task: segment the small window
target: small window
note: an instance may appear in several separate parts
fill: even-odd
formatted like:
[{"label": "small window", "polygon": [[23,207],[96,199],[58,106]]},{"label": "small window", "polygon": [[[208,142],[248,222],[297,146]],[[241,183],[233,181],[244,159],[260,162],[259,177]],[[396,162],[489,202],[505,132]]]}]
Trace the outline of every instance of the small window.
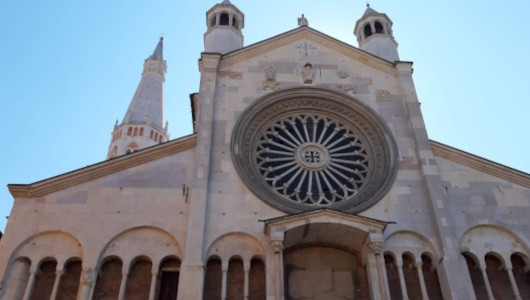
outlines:
[{"label": "small window", "polygon": [[158,133],[155,133],[155,139],[154,137],[155,141],[158,139]]},{"label": "small window", "polygon": [[364,29],[364,33],[365,37],[366,38],[372,35],[372,30],[370,24],[366,24],[368,25],[365,25]]},{"label": "small window", "polygon": [[223,13],[222,15],[221,13],[220,20],[220,25],[229,25],[229,15],[227,13]]},{"label": "small window", "polygon": [[381,23],[377,22],[375,22],[375,29],[376,33],[382,33],[384,32],[383,25]]},{"label": "small window", "polygon": [[128,130],[127,135],[130,136],[132,135],[132,127],[129,127]]},{"label": "small window", "polygon": [[150,133],[150,138],[153,139],[153,130],[151,130]]},{"label": "small window", "polygon": [[159,138],[159,143],[163,142],[162,141],[162,135],[160,135]]},{"label": "small window", "polygon": [[133,136],[137,136],[138,134],[138,128],[136,127],[134,128],[134,132]]},{"label": "small window", "polygon": [[139,134],[141,136],[143,136],[144,130],[143,126],[142,128],[141,126]]}]

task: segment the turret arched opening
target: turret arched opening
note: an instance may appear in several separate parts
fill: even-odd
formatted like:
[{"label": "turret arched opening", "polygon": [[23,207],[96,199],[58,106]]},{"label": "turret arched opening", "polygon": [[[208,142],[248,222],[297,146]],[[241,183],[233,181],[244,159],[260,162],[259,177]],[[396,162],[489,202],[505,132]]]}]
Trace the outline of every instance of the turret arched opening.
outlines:
[{"label": "turret arched opening", "polygon": [[220,25],[229,25],[229,19],[230,19],[228,14],[226,13],[222,13],[220,16],[219,26]]}]

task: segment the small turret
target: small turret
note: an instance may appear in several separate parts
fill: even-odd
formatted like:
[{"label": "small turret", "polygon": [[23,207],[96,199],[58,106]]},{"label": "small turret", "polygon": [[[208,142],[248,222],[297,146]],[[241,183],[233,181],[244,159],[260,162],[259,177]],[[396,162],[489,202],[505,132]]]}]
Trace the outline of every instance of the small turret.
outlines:
[{"label": "small turret", "polygon": [[112,134],[111,140],[108,151],[107,159],[126,154],[167,141],[169,137],[167,130],[167,121],[164,128],[164,115],[163,86],[167,69],[166,61],[163,58],[163,37],[160,40],[151,56],[144,61],[144,68],[141,80],[121,124],[116,121]]},{"label": "small turret", "polygon": [[367,8],[363,15],[356,23],[354,33],[356,36],[359,43],[359,48],[374,55],[391,62],[399,61],[399,55],[397,50],[398,44],[393,37],[392,28],[392,22],[386,14],[377,12],[368,5]]},{"label": "small turret", "polygon": [[243,42],[244,38],[242,32],[244,25],[244,14],[228,0],[224,0],[223,2],[212,7],[206,14],[207,25],[208,29],[204,36],[205,52],[211,52],[225,54],[241,48],[243,47]]}]

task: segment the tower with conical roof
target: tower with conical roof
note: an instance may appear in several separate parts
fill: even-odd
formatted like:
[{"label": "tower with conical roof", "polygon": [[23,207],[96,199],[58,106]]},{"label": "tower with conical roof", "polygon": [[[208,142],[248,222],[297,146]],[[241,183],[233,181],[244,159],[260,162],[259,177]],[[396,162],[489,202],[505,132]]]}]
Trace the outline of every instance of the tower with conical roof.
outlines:
[{"label": "tower with conical roof", "polygon": [[225,0],[221,3],[216,5],[206,12],[206,17],[208,30],[204,35],[204,40],[205,52],[219,53],[224,54],[234,51],[243,47],[244,38],[242,32],[244,25],[244,14],[228,0]]},{"label": "tower with conical roof", "polygon": [[108,151],[107,159],[134,152],[141,149],[167,141],[169,137],[167,121],[164,125],[164,111],[163,88],[167,67],[166,62],[163,58],[163,38],[160,39],[152,55],[147,58],[144,63],[144,68],[141,80],[120,125],[117,120],[113,130],[111,140]]},{"label": "tower with conical roof", "polygon": [[367,8],[361,18],[356,23],[354,33],[356,36],[359,43],[359,48],[369,53],[391,62],[399,61],[399,56],[397,48],[398,44],[393,37],[392,26],[392,22],[386,14],[378,12],[367,5]]}]

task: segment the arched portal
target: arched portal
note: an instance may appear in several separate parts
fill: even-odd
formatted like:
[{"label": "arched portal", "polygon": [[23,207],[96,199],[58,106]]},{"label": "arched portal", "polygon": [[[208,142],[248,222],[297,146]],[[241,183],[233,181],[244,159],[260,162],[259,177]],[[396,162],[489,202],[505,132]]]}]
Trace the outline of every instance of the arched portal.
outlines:
[{"label": "arched portal", "polygon": [[307,299],[311,298],[318,299],[368,299],[369,295],[366,272],[362,265],[362,261],[358,253],[347,250],[339,245],[321,245],[317,243],[316,244],[288,249],[284,250],[284,273],[285,299]]},{"label": "arched portal", "polygon": [[382,271],[379,256],[382,232],[386,223],[329,210],[319,210],[265,221],[266,225],[266,232],[270,235],[278,264],[277,289],[283,295],[286,300],[293,299],[362,299],[379,298],[384,292],[383,287],[378,278]]}]

